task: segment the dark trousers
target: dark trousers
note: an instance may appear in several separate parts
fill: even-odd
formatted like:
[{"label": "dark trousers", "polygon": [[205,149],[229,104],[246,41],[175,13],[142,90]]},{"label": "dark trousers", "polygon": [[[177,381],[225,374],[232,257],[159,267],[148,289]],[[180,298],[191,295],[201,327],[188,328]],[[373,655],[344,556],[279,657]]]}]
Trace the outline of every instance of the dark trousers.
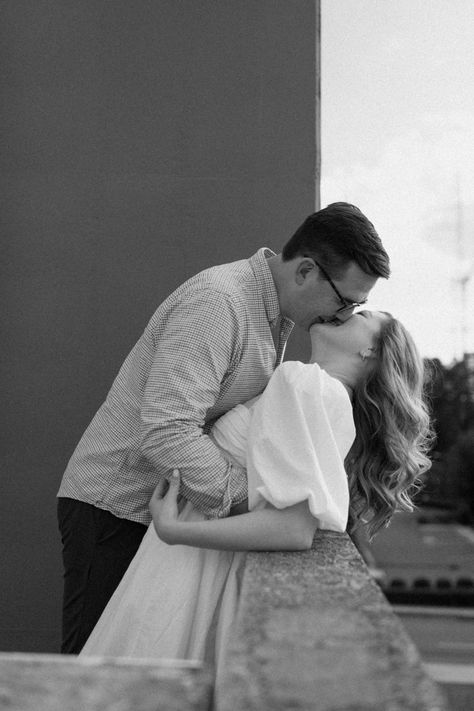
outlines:
[{"label": "dark trousers", "polygon": [[83,502],[67,498],[58,498],[58,520],[63,546],[64,584],[62,638],[61,652],[65,654],[75,654],[79,653],[134,556],[147,529],[145,525],[117,517],[106,511]]}]

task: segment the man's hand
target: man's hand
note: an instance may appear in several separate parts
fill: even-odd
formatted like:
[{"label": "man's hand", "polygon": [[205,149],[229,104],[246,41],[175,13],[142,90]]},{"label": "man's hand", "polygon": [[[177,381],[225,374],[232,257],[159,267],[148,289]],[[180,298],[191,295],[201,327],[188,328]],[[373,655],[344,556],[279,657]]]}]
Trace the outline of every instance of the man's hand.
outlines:
[{"label": "man's hand", "polygon": [[179,486],[180,482],[179,471],[174,469],[169,483],[165,478],[160,482],[156,488],[149,503],[149,507],[152,517],[155,530],[160,539],[169,544],[173,544],[173,532],[178,522],[178,517],[179,509],[178,504]]}]

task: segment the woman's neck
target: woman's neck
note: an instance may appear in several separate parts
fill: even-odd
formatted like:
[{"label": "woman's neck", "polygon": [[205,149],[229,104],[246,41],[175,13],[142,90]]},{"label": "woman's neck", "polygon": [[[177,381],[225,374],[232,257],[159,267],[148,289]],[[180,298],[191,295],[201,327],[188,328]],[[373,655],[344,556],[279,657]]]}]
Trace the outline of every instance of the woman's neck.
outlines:
[{"label": "woman's neck", "polygon": [[338,360],[333,357],[330,360],[329,358],[315,357],[313,353],[309,362],[312,363],[316,363],[329,375],[341,382],[348,392],[351,399],[352,399],[354,388],[360,376],[359,362],[354,362],[354,364],[349,363],[346,359],[342,360]]}]

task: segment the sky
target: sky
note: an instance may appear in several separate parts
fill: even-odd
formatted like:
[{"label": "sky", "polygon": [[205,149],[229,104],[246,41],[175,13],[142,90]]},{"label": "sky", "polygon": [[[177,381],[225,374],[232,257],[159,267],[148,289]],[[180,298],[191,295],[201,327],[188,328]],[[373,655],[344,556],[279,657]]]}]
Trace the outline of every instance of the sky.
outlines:
[{"label": "sky", "polygon": [[[446,365],[461,357],[463,351],[474,352],[474,47],[474,0],[321,0],[321,103],[322,159],[321,206],[343,199],[356,205],[372,220],[391,258],[392,274],[389,280],[379,280],[370,297],[370,307],[387,309],[403,322],[413,335],[423,356],[440,358]],[[465,283],[463,305],[461,282]]]}]

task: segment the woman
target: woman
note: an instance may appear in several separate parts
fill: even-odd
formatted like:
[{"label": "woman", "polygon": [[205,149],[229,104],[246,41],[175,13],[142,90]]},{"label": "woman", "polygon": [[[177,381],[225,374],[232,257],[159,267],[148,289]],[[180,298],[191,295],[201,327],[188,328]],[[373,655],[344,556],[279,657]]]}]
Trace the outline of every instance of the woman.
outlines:
[{"label": "woman", "polygon": [[430,465],[426,454],[430,439],[429,419],[422,397],[424,367],[410,336],[399,322],[386,313],[362,311],[341,325],[315,324],[311,327],[312,353],[310,363],[285,362],[276,370],[263,394],[249,403],[238,406],[216,421],[211,434],[226,455],[247,468],[249,488],[249,514],[208,521],[188,503],[178,512],[179,473],[174,471],[167,493],[163,484],[157,487],[150,504],[153,521],[134,560],[82,651],[83,655],[200,659],[219,664],[225,638],[234,617],[238,598],[239,577],[245,554],[233,551],[262,550],[300,550],[310,548],[316,528],[345,531],[349,517],[351,531],[364,522],[371,537],[398,510],[409,510],[419,477]]}]

